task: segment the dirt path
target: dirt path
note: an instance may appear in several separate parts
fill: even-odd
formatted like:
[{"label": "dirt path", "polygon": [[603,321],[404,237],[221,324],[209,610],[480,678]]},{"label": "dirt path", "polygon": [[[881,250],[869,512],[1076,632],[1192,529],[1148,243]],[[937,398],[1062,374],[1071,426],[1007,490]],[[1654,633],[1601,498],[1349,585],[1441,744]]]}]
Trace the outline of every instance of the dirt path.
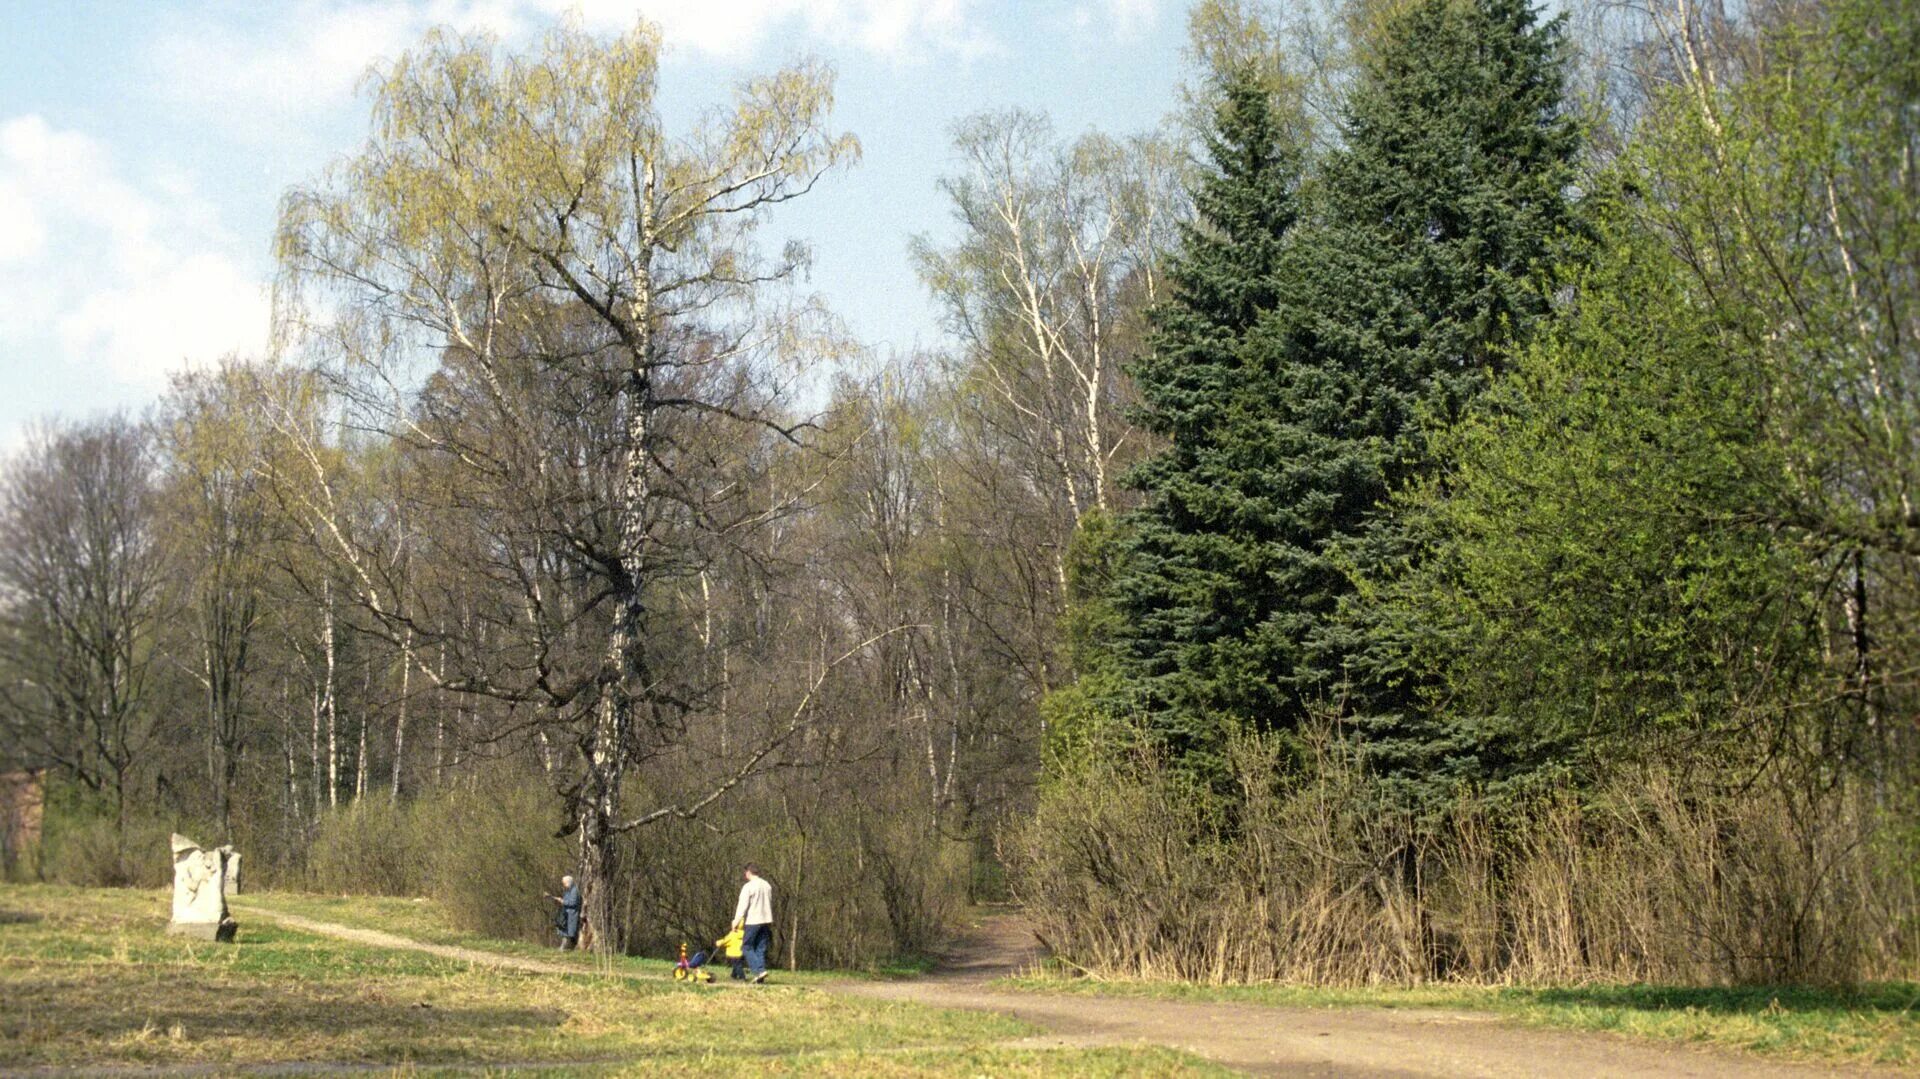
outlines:
[{"label": "dirt path", "polygon": [[234,909],[250,916],[261,917],[300,931],[388,949],[410,950],[483,966],[537,973],[571,975],[594,974],[595,970],[530,958],[507,955],[456,946],[433,944],[379,931],[314,920],[261,907],[235,903]]},{"label": "dirt path", "polygon": [[1050,1037],[1030,1039],[1030,1044],[1155,1044],[1180,1049],[1253,1074],[1341,1077],[1489,1076],[1748,1077],[1792,1077],[1888,1074],[1871,1070],[1779,1064],[1730,1053],[1648,1043],[1614,1035],[1548,1031],[1510,1024],[1488,1014],[1430,1009],[1303,1008],[1000,991],[986,983],[1032,964],[1041,952],[1032,934],[1016,913],[983,916],[960,938],[949,961],[928,978],[888,983],[849,983],[837,988],[852,994],[944,1007],[989,1010],[1013,1015],[1050,1031]]},{"label": "dirt path", "polygon": [[[1013,1044],[1036,1048],[1152,1044],[1180,1049],[1253,1074],[1325,1077],[1581,1076],[1800,1079],[1813,1076],[1884,1075],[1886,1071],[1775,1063],[1732,1053],[1650,1043],[1613,1035],[1549,1031],[1513,1025],[1487,1014],[1430,1009],[1302,1008],[1001,991],[988,983],[1031,965],[1042,954],[1029,928],[1016,913],[981,916],[960,936],[941,968],[927,977],[891,982],[842,982],[828,989],[868,998],[1009,1014],[1048,1032]],[[246,913],[270,918],[293,929],[386,948],[409,949],[460,961],[537,973],[583,974],[582,968],[534,959],[442,945],[250,907]]]}]

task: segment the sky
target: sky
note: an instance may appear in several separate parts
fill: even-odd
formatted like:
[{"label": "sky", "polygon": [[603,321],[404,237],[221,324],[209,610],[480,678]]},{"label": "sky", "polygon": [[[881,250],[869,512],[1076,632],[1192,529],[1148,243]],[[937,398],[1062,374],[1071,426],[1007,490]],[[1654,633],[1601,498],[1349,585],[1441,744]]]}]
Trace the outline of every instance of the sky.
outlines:
[{"label": "sky", "polygon": [[1154,128],[1173,107],[1183,59],[1185,0],[483,0],[215,2],[0,0],[0,452],[16,447],[36,419],[142,407],[163,392],[169,373],[230,354],[259,355],[267,346],[272,234],[279,197],[364,141],[368,105],[357,89],[367,66],[401,51],[434,24],[493,31],[508,42],[525,41],[569,12],[594,32],[619,33],[644,16],[662,25],[668,49],[661,76],[662,118],[679,131],[704,109],[726,98],[737,79],[804,56],[825,59],[838,71],[835,120],[862,140],[863,163],[830,179],[771,222],[769,242],[799,237],[815,249],[810,289],[822,295],[861,342],[882,352],[940,345],[940,318],[914,275],[907,244],[916,233],[948,238],[954,227],[936,182],[957,167],[949,142],[953,122],[981,111],[1019,107],[1047,112],[1063,137],[1096,127],[1118,135]]}]

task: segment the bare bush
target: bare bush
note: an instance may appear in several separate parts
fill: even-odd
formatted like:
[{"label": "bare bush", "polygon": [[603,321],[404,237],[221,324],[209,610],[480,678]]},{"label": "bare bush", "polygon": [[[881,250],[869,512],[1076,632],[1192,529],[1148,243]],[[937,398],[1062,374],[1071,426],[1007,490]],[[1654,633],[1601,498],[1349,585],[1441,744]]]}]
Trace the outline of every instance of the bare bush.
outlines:
[{"label": "bare bush", "polygon": [[558,878],[576,865],[577,844],[556,836],[559,819],[551,795],[539,778],[493,775],[484,783],[454,786],[415,804],[414,839],[427,853],[427,889],[460,928],[491,937],[552,942],[554,906],[542,897],[560,890]]},{"label": "bare bush", "polygon": [[169,836],[174,827],[164,819],[146,813],[130,813],[123,822],[114,813],[83,807],[49,813],[36,868],[40,879],[81,887],[129,887],[154,888],[166,886],[172,878]]},{"label": "bare bush", "polygon": [[317,890],[325,892],[401,896],[425,895],[427,877],[424,854],[416,841],[415,808],[370,802],[358,802],[346,807],[332,810],[321,815],[308,854],[309,881]]},{"label": "bare bush", "polygon": [[1810,783],[1773,771],[1746,786],[1706,796],[1662,773],[1639,775],[1583,800],[1563,792],[1499,808],[1468,797],[1437,821],[1420,821],[1390,809],[1336,744],[1321,738],[1303,779],[1280,768],[1274,743],[1250,739],[1234,751],[1241,791],[1231,800],[1185,781],[1148,756],[1127,758],[1055,782],[1013,851],[1016,887],[1060,958],[1096,976],[1235,982],[1282,981],[1315,984],[1408,984],[1438,979],[1535,984],[1596,980],[1708,984],[1848,983],[1914,975],[1920,906],[1904,837],[1876,801],[1847,783]]},{"label": "bare bush", "polygon": [[970,852],[965,842],[951,839],[905,814],[834,799],[805,808],[789,800],[781,813],[776,798],[750,798],[723,810],[704,822],[674,822],[649,833],[631,856],[636,867],[622,906],[635,917],[631,935],[637,949],[670,955],[679,941],[710,940],[724,930],[733,912],[743,863],[754,860],[776,889],[774,958],[792,967],[863,968],[893,957],[928,954],[939,946],[966,886]]},{"label": "bare bush", "polygon": [[455,925],[467,931],[505,939],[545,940],[551,923],[551,906],[541,897],[557,889],[559,876],[571,869],[578,852],[556,834],[557,817],[548,791],[540,781],[497,766],[472,783],[453,785],[399,805],[370,799],[323,815],[307,854],[305,884],[321,892],[433,897],[443,905]]}]

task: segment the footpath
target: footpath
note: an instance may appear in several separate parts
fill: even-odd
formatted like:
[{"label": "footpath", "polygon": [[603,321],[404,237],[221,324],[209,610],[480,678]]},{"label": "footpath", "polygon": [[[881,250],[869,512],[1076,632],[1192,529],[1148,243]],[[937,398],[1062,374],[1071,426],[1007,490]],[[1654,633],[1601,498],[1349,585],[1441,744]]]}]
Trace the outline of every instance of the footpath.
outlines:
[{"label": "footpath", "polygon": [[[1485,1013],[1433,1009],[1301,1008],[1004,990],[993,981],[1028,967],[1040,957],[1033,935],[1017,912],[978,917],[960,937],[944,962],[930,975],[894,981],[845,981],[823,987],[824,991],[938,1007],[990,1011],[1017,1017],[1047,1032],[1015,1044],[1037,1048],[1151,1044],[1182,1050],[1250,1074],[1316,1077],[1511,1077],[1535,1076],[1688,1077],[1692,1079],[1805,1079],[1816,1076],[1866,1076],[1895,1074],[1886,1070],[1779,1063],[1725,1051],[1652,1043],[1609,1034],[1543,1030],[1517,1025]],[[384,948],[409,949],[461,961],[534,973],[580,975],[582,968],[530,958],[412,940],[392,934],[251,908],[249,914],[268,917],[290,928]]]}]

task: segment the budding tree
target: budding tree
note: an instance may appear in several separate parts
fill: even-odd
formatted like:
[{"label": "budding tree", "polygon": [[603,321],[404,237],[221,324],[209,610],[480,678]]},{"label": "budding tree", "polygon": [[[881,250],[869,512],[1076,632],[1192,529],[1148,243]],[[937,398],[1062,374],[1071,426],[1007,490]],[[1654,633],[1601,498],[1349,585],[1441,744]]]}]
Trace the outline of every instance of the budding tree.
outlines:
[{"label": "budding tree", "polygon": [[[416,673],[456,692],[487,695],[533,713],[528,730],[569,740],[576,751],[563,788],[580,838],[587,921],[601,950],[622,946],[612,896],[619,833],[663,816],[693,814],[764,760],[780,732],[716,770],[711,788],[623,807],[623,786],[632,767],[674,741],[708,696],[671,657],[687,648],[669,608],[682,581],[780,511],[750,474],[796,430],[778,411],[777,365],[823,340],[818,312],[782,288],[803,267],[807,252],[794,243],[770,257],[755,242],[766,215],[857,155],[857,142],[828,128],[832,74],[807,62],[741,83],[730,102],[678,138],[665,131],[656,105],[660,36],[645,24],[612,41],[562,26],[526,52],[508,55],[492,38],[438,32],[373,76],[374,132],[365,150],[285,200],[279,248],[291,297],[285,332],[337,369],[353,420],[395,439],[422,474],[412,515],[420,556],[456,560],[464,595],[420,595],[404,606],[367,554],[374,544],[340,529],[332,543],[370,618],[417,654],[449,655],[459,670],[421,664]],[[475,625],[482,638],[447,639],[454,625]],[[479,614],[452,618],[455,602]]]}]

